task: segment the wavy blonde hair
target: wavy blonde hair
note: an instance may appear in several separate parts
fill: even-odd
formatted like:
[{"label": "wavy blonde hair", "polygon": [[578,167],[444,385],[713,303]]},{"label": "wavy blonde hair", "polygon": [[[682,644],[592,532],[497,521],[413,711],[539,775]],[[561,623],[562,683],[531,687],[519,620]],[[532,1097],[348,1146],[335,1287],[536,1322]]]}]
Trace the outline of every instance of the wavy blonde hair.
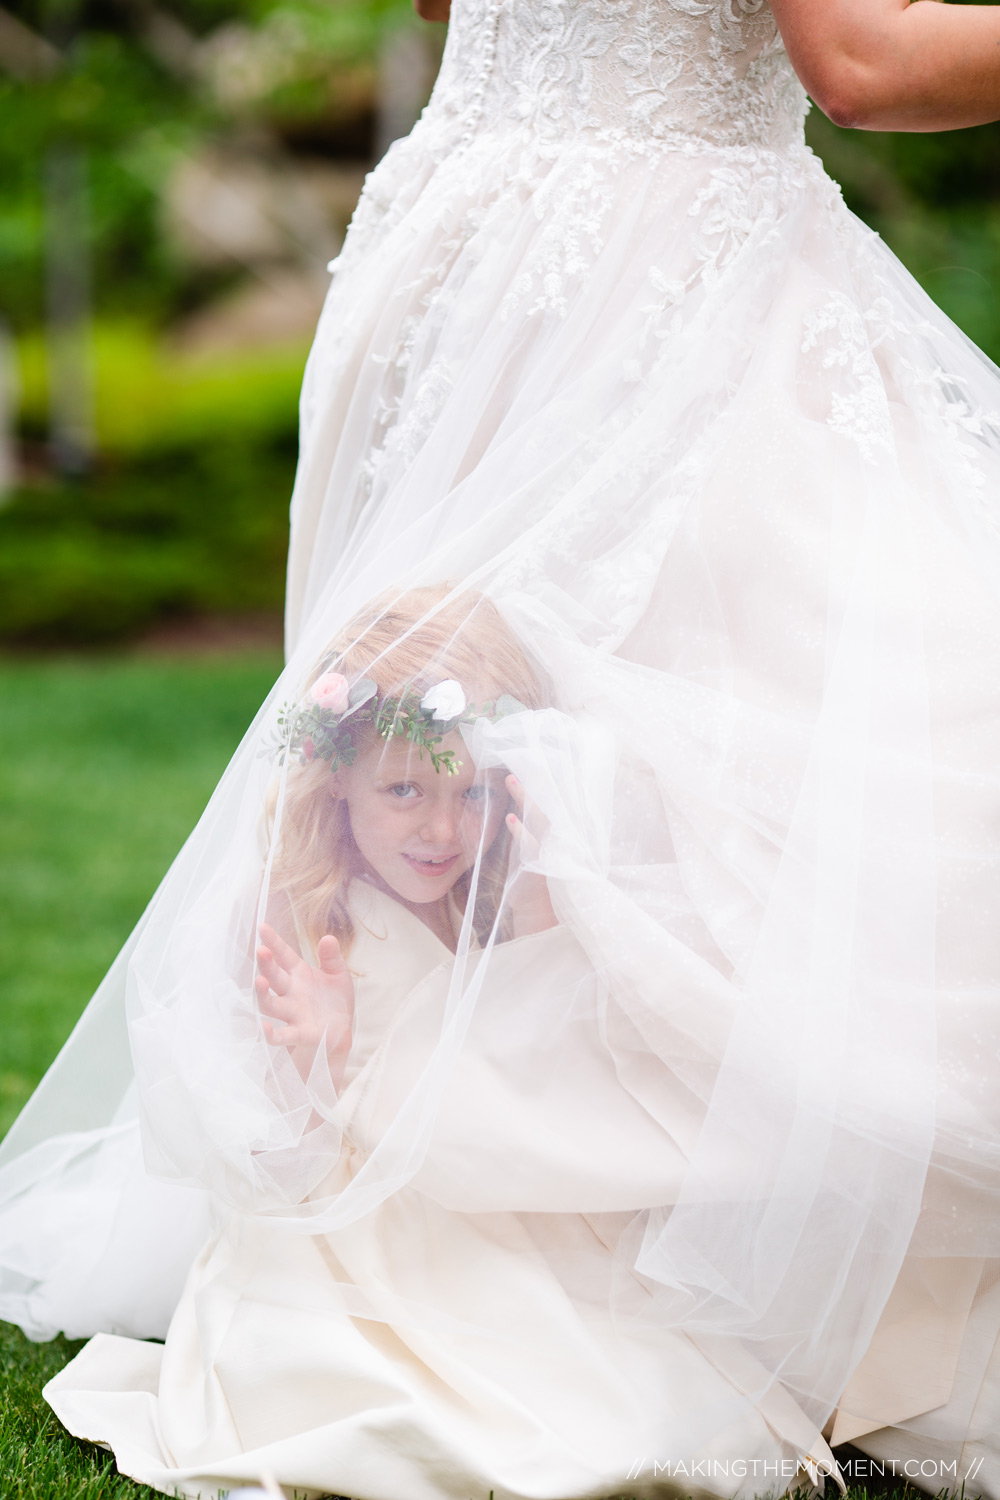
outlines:
[{"label": "wavy blonde hair", "polygon": [[[309,681],[335,670],[353,682],[364,676],[376,682],[380,699],[412,692],[422,695],[445,678],[460,682],[469,701],[482,703],[508,693],[531,709],[542,707],[542,687],[521,646],[496,606],[483,594],[468,589],[454,596],[450,586],[414,588],[401,594],[380,596],[350,621],[330,645]],[[271,875],[271,894],[287,901],[299,932],[315,949],[321,936],[332,932],[346,955],[353,944],[354,926],[347,898],[350,884],[365,867],[355,842],[346,801],[334,795],[328,761],[317,759],[289,768],[278,844]],[[510,840],[504,825],[481,863],[473,921],[481,935],[493,925],[500,906]],[[470,876],[467,871],[452,890],[461,903],[468,901]]]}]

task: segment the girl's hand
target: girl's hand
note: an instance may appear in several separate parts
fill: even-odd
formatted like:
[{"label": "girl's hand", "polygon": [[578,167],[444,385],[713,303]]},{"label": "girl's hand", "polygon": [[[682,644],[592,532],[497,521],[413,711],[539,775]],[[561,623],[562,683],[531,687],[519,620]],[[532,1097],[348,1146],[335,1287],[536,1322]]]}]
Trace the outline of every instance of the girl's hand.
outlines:
[{"label": "girl's hand", "polygon": [[299,1073],[306,1078],[320,1045],[324,1044],[335,1082],[339,1084],[350,1046],[354,1007],[354,982],[334,936],[323,936],[318,945],[319,968],[312,967],[266,923],[259,929],[263,941],[256,951],[259,972],[254,983],[266,1038],[270,1045],[288,1047]]},{"label": "girl's hand", "polygon": [[518,812],[507,815],[506,822],[512,836],[512,844],[507,901],[511,913],[514,938],[550,929],[557,925],[545,877],[522,869],[523,862],[536,860],[539,852],[538,841],[525,829],[525,790],[515,776],[509,775],[504,782]]}]

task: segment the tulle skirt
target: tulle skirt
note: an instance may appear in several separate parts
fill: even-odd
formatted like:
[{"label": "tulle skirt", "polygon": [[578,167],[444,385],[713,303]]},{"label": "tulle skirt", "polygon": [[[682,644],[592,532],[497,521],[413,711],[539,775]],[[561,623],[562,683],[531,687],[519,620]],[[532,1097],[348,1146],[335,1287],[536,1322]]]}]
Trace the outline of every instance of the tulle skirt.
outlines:
[{"label": "tulle skirt", "polygon": [[[103,1253],[88,1232],[69,1271],[52,1248],[76,1201],[114,1178],[113,1151],[138,1151],[140,1114],[158,1234],[176,1286],[216,1205],[216,1237],[192,1270],[163,1359],[118,1340],[98,1340],[50,1389],[72,1429],[111,1443],[129,1473],[195,1494],[270,1466],[286,1482],[368,1498],[427,1493],[559,1496],[673,1486],[720,1495],[784,1487],[824,1462],[826,1434],[957,1462],[989,1395],[1000,1232],[997,1060],[1000,1050],[1000,374],[924,296],[879,240],[850,215],[810,152],[661,147],[643,153],[482,133],[459,153],[433,151],[419,128],[373,174],[339,263],[306,376],[290,567],[288,665],[65,1063],[86,1074],[88,1048],[109,1070],[99,1109],[44,1084],[4,1150],[11,1205],[0,1221],[1,1311],[43,1332],[164,1333],[157,1254],[88,1299],[83,1271]],[[262,1020],[253,954],[262,920],[316,970],[323,922],[348,952],[356,1008],[346,1064],[328,1038],[302,1068]],[[416,796],[462,795],[457,832],[386,851],[363,824],[358,779],[374,752],[416,756]],[[442,895],[435,951],[425,922],[388,941],[422,903],[413,870]],[[265,1419],[254,1404],[295,1370],[313,1393]],[[788,1472],[675,1469],[720,1459],[791,1464]],[[1000,1494],[1000,1456],[987,1445],[976,1485]],[[136,1076],[120,1051],[127,1011]]]}]

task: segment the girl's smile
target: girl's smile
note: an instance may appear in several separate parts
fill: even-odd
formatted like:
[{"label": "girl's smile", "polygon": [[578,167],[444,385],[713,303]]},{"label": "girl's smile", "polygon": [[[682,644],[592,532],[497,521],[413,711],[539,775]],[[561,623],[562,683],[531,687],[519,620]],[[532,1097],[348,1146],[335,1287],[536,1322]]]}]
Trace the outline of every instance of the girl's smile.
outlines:
[{"label": "girl's smile", "polygon": [[461,850],[450,855],[438,857],[424,856],[401,851],[403,859],[414,869],[423,875],[432,878],[440,878],[451,871],[460,857]]}]

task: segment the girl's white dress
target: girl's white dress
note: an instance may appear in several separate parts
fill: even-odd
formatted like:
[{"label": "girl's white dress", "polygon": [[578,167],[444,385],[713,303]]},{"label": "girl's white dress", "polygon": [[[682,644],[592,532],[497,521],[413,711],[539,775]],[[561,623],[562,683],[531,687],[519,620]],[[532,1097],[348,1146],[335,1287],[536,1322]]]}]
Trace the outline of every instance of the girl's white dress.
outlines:
[{"label": "girl's white dress", "polygon": [[[850,1439],[928,1488],[1000,1493],[1000,377],[846,207],[801,137],[806,105],[765,0],[455,0],[444,65],[425,117],[370,176],[335,274],[305,381],[288,592],[289,665],[136,934],[2,1150],[0,1312],[34,1333],[98,1334],[46,1392],[71,1431],[112,1446],[122,1470],[167,1491],[206,1496],[270,1469],[287,1487],[370,1500],[785,1490],[830,1461],[828,1444]],[[517,772],[532,803],[558,927],[526,939],[464,930],[454,956],[404,907],[357,881],[359,1026],[345,1089],[294,1076],[260,1037],[247,970],[284,793],[273,745],[279,705],[301,693],[328,641],[375,594],[451,580],[493,599],[546,683],[546,708],[476,724],[469,753]]]}]

